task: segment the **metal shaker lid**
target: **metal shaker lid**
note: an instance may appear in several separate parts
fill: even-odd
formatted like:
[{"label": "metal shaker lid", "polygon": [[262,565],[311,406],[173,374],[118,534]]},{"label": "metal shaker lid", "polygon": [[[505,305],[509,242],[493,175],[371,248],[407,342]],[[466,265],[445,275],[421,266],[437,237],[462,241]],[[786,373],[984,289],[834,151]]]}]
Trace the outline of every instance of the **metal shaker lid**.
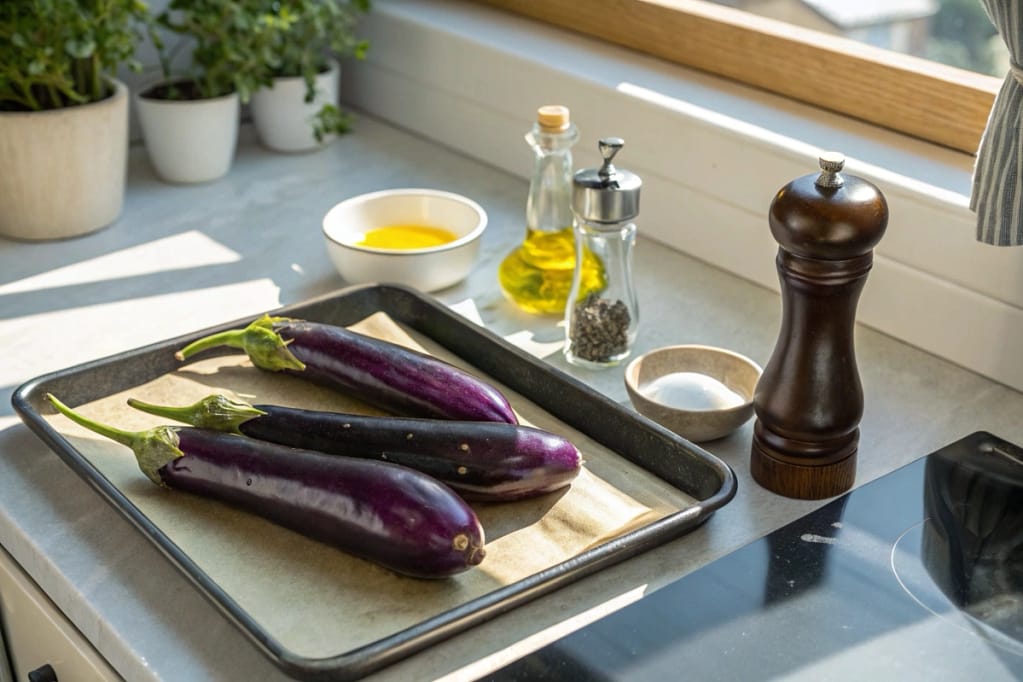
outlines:
[{"label": "metal shaker lid", "polygon": [[572,202],[573,210],[579,217],[588,221],[602,223],[616,223],[632,219],[639,214],[639,203],[642,181],[637,175],[627,170],[616,168],[611,161],[624,145],[624,140],[616,137],[608,137],[599,140],[598,147],[604,161],[600,169],[586,169],[576,172],[573,178],[573,191]]}]

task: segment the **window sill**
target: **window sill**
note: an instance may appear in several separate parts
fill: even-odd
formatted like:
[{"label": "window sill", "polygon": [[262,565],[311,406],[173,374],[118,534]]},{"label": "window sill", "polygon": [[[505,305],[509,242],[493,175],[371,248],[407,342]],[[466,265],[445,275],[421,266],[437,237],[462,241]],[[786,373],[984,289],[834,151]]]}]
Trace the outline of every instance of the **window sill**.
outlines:
[{"label": "window sill", "polygon": [[875,266],[860,303],[858,321],[1018,389],[1023,389],[1023,363],[1015,362],[1005,340],[1023,336],[1023,260],[1014,249],[991,247],[975,242],[973,216],[967,208],[973,157],[548,26],[461,0],[378,0],[363,27],[372,47],[366,62],[348,64],[343,86],[345,100],[359,108],[526,179],[532,162],[522,138],[540,104],[559,103],[569,106],[583,136],[575,155],[577,167],[597,164],[596,140],[612,134],[627,140],[620,162],[645,180],[639,233],[774,290],[778,287],[773,258],[777,247],[767,228],[766,211],[775,192],[792,178],[814,171],[820,150],[837,150],[846,154],[848,171],[877,183],[888,199],[891,216],[887,233],[876,252]]}]

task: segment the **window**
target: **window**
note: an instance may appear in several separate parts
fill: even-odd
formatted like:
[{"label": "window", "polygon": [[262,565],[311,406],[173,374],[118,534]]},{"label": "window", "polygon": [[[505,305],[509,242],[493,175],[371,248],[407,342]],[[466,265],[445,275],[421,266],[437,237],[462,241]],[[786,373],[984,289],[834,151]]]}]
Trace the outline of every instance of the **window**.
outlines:
[{"label": "window", "polygon": [[709,0],[715,4],[729,6],[762,16],[848,38],[882,48],[993,76],[1003,76],[1009,69],[1009,53],[980,0]]},{"label": "window", "polygon": [[[584,4],[571,0],[477,0],[488,4],[635,49],[667,60],[741,82],[971,154],[975,152],[1001,79],[876,47],[845,37],[824,33],[729,7],[696,0],[591,0]],[[866,40],[879,39],[880,34],[867,32]]]}]

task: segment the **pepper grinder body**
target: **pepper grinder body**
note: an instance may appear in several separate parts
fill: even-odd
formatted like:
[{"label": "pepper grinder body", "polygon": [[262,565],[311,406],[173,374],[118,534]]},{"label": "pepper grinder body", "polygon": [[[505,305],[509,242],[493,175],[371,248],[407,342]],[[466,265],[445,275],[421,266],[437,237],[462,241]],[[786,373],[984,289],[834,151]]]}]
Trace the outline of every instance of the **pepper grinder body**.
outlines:
[{"label": "pepper grinder body", "polygon": [[844,162],[838,154],[821,157],[821,174],[799,177],[780,190],[770,205],[769,225],[779,247],[776,261],[782,293],[782,321],[777,342],[754,394],[755,423],[751,455],[751,474],[760,485],[779,494],[802,499],[821,499],[842,493],[853,486],[864,397],[855,356],[854,331],[857,304],[872,265],[873,250],[887,228],[888,210],[884,197],[875,185],[854,176],[840,174]]}]

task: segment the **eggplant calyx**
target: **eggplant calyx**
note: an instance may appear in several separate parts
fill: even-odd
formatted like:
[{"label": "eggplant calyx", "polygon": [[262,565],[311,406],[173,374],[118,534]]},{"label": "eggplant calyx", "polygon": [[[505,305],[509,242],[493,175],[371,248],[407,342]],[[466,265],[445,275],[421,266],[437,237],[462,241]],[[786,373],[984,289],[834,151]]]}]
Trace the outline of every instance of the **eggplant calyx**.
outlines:
[{"label": "eggplant calyx", "polygon": [[150,404],[130,397],[127,402],[132,407],[154,415],[183,422],[192,426],[226,432],[241,434],[240,425],[267,413],[243,401],[233,400],[221,394],[212,394],[191,405],[180,407]]},{"label": "eggplant calyx", "polygon": [[81,415],[64,404],[51,394],[46,394],[46,399],[61,413],[81,426],[130,448],[135,455],[140,469],[148,478],[158,485],[165,485],[159,474],[159,469],[184,454],[178,447],[179,441],[176,428],[169,426],[159,426],[146,431],[130,432],[100,423]]},{"label": "eggplant calyx", "polygon": [[176,428],[171,426],[159,426],[152,429],[138,433],[138,439],[136,445],[132,447],[141,470],[148,478],[158,485],[166,485],[159,473],[160,469],[170,462],[184,455],[178,446],[179,440]]},{"label": "eggplant calyx", "polygon": [[227,346],[243,350],[257,367],[270,371],[280,371],[288,369],[300,371],[305,370],[305,365],[286,348],[291,341],[286,341],[273,329],[274,325],[288,319],[264,315],[244,328],[220,332],[198,339],[177,352],[174,356],[179,360],[184,360],[201,351],[220,346]]}]

